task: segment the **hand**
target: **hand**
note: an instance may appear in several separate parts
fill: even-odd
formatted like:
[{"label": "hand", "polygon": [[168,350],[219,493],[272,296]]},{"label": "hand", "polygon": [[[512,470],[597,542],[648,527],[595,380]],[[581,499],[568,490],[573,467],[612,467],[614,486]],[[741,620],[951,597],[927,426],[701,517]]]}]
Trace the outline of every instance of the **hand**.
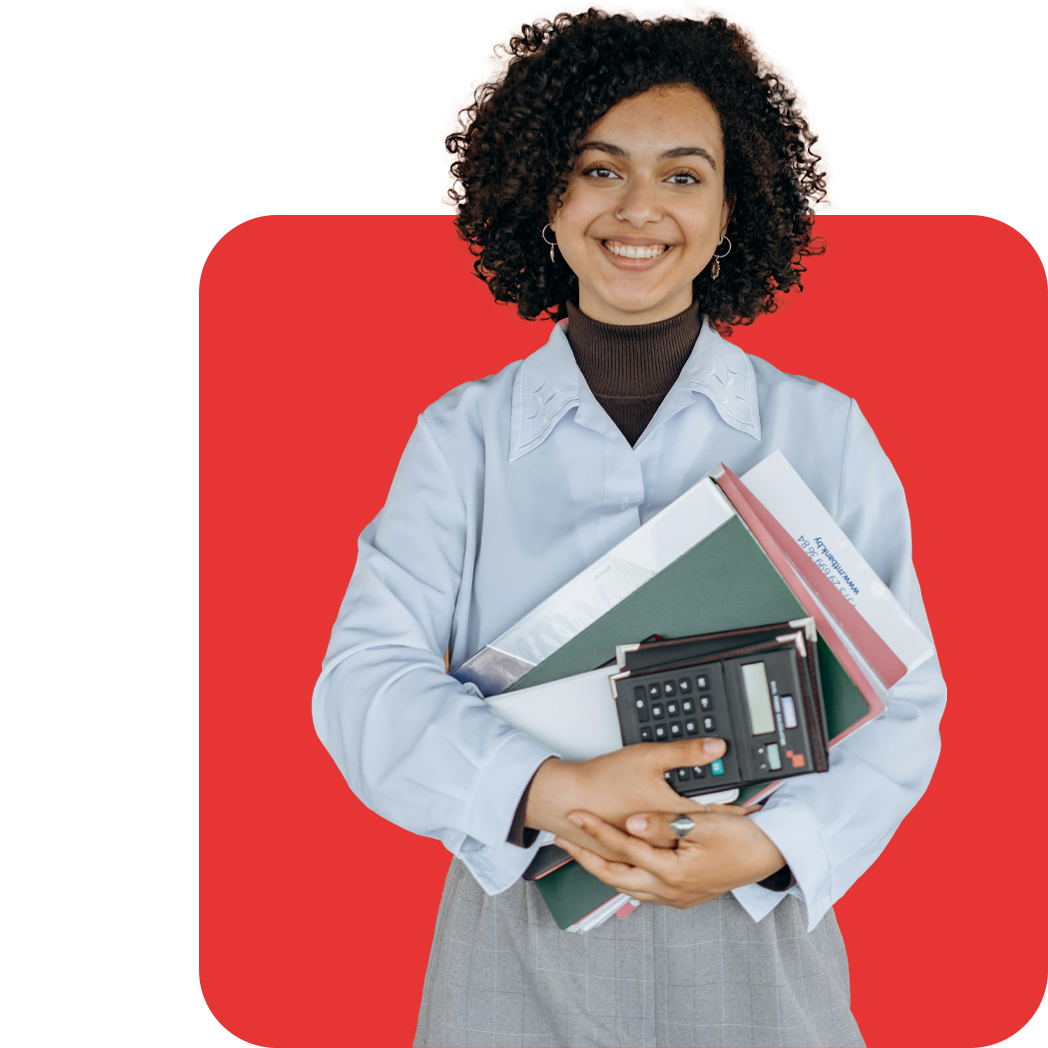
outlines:
[{"label": "hand", "polygon": [[524,824],[532,828],[551,831],[607,858],[613,858],[614,854],[605,852],[602,844],[567,818],[573,810],[588,811],[624,830],[628,816],[639,812],[668,814],[670,820],[681,811],[702,811],[705,804],[678,795],[664,779],[664,772],[673,768],[708,764],[724,754],[726,747],[721,738],[675,740],[671,742],[634,744],[587,761],[574,762],[551,758],[541,765],[530,784]]},{"label": "hand", "polygon": [[[785,859],[767,835],[749,818],[738,818],[722,812],[700,813],[693,817],[696,825],[675,849],[654,846],[585,811],[571,812],[568,819],[600,844],[600,854],[559,835],[556,843],[600,880],[637,899],[684,909],[714,899],[737,887],[762,880],[784,866]],[[642,832],[660,840],[672,816],[662,822],[663,816],[645,814],[649,826]]]}]

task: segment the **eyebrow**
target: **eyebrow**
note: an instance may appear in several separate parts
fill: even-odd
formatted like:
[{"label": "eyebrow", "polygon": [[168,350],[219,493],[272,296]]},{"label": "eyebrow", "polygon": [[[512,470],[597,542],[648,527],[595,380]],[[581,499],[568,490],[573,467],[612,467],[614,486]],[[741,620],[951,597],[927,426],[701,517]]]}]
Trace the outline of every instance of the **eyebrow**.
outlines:
[{"label": "eyebrow", "polygon": [[[708,150],[703,147],[695,145],[686,145],[672,148],[661,153],[657,158],[658,160],[678,158],[688,156],[700,156],[707,160],[713,169],[717,169],[716,160]],[[626,159],[631,159],[628,151],[613,143],[596,140],[580,143],[579,154],[588,150],[597,150]]]}]

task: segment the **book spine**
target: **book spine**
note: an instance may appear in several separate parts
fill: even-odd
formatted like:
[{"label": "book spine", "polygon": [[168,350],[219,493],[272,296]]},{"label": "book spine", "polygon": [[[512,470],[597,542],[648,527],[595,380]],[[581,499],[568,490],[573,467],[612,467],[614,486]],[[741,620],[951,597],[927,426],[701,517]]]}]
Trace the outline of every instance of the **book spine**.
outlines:
[{"label": "book spine", "polygon": [[[853,658],[818,601],[813,596],[749,500],[746,489],[734,474],[722,463],[720,474],[714,478],[729,501],[800,603],[815,621],[819,634],[828,645],[869,705],[869,713],[830,741],[831,746],[882,713],[886,706],[875,689]],[[858,612],[844,602],[872,634],[872,629],[858,616]],[[787,542],[793,541],[779,525]]]},{"label": "book spine", "polygon": [[812,562],[770,511],[754,496],[740,479],[722,463],[723,474],[715,480],[738,511],[740,498],[745,503],[750,514],[760,522],[776,545],[858,650],[886,687],[891,687],[907,673],[907,667],[856,609]]}]

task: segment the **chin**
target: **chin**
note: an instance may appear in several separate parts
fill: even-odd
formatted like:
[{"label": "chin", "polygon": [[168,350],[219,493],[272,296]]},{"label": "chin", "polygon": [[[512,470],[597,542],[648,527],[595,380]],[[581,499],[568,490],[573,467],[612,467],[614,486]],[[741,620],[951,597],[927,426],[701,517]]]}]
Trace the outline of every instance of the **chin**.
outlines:
[{"label": "chin", "polygon": [[[663,308],[669,308],[666,304],[666,299],[660,296],[621,296],[615,297],[609,296],[604,299],[606,307],[627,314],[639,314],[659,310]],[[674,309],[673,313],[681,311]]]}]

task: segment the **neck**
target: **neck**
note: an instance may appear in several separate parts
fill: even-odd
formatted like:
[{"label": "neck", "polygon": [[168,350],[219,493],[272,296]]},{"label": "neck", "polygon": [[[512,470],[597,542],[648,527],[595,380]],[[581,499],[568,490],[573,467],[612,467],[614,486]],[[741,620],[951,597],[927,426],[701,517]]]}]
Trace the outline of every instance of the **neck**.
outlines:
[{"label": "neck", "polygon": [[701,328],[701,319],[696,302],[674,317],[651,323],[635,325],[606,324],[589,317],[570,301],[567,306],[569,321],[567,335],[578,364],[593,392],[640,396],[664,395],[676,379],[688,357]]}]

